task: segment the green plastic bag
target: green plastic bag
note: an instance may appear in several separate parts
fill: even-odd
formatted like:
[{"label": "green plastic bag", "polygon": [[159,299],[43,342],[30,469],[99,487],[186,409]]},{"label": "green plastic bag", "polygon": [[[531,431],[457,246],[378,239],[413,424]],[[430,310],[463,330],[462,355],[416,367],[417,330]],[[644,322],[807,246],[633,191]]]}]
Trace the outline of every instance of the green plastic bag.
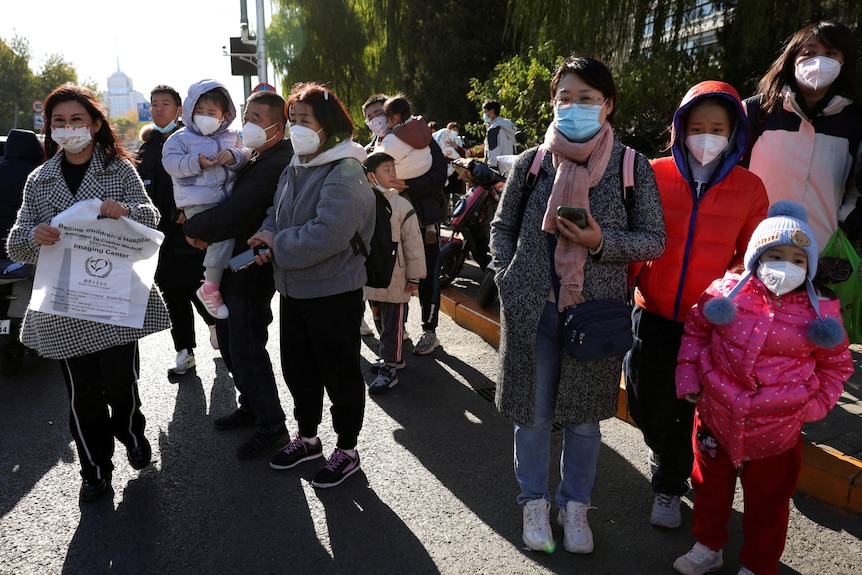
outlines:
[{"label": "green plastic bag", "polygon": [[841,310],[844,326],[851,343],[862,343],[862,282],[859,277],[860,257],[843,232],[839,228],[830,239],[819,260],[816,284],[832,291],[841,303]]}]

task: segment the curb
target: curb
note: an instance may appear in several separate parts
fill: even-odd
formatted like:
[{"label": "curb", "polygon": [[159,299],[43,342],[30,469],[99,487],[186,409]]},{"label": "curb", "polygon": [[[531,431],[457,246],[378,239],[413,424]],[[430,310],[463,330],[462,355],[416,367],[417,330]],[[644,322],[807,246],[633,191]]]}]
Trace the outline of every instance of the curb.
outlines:
[{"label": "curb", "polygon": [[[827,503],[862,514],[862,461],[844,455],[826,446],[818,446],[806,441],[803,445],[803,462],[797,489],[801,492]],[[485,310],[479,307],[472,298],[453,288],[446,288],[441,291],[440,309],[449,316],[458,324],[478,335],[496,348],[499,346],[500,328],[499,316],[495,310]],[[616,417],[634,425],[628,414],[624,383],[621,379],[618,407]]]}]

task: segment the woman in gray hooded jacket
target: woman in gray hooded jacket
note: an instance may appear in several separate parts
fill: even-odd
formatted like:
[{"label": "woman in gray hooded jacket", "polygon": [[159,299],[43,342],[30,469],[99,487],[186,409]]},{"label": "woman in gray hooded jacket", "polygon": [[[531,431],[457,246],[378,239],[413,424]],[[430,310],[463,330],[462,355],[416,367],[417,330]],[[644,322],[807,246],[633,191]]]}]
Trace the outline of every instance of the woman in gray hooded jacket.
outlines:
[{"label": "woman in gray hooded jacket", "polygon": [[261,229],[248,241],[252,246],[264,243],[273,249],[259,259],[274,261],[275,286],[281,295],[280,320],[282,371],[294,401],[294,412],[300,432],[271,459],[271,468],[289,469],[304,461],[322,456],[322,444],[317,434],[322,415],[324,389],[332,402],[331,412],[338,443],[329,460],[311,483],[321,489],[337,485],[359,469],[359,456],[356,447],[364,416],[365,385],[360,366],[360,323],[364,308],[362,289],[366,282],[365,258],[353,250],[352,241],[357,234],[368,250],[375,223],[375,197],[361,163],[366,157],[366,150],[352,140],[353,122],[340,100],[328,88],[316,83],[298,84],[286,100],[294,157],[281,175],[273,205]]}]

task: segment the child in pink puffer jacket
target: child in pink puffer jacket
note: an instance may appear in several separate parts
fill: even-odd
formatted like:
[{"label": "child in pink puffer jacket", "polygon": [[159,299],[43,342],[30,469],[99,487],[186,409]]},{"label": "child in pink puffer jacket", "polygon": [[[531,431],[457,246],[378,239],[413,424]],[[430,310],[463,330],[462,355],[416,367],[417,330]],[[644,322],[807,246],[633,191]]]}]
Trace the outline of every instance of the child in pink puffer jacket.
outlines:
[{"label": "child in pink puffer jacket", "polygon": [[745,255],[745,274],[727,274],[708,288],[687,318],[676,374],[677,395],[697,404],[693,437],[695,460],[691,479],[694,491],[693,534],[698,541],[691,550],[674,562],[674,568],[685,575],[700,575],[723,567],[722,547],[729,538],[727,529],[737,476],[741,478],[745,504],[743,523],[745,541],[740,554],[741,574],[776,575],[787,532],[790,498],[795,490],[801,467],[801,428],[804,422],[820,420],[838,402],[845,382],[853,372],[848,340],[840,321],[839,302],[818,296],[812,284],[817,268],[818,248],[802,205],[784,200],[771,206],[768,217],[755,228]]}]

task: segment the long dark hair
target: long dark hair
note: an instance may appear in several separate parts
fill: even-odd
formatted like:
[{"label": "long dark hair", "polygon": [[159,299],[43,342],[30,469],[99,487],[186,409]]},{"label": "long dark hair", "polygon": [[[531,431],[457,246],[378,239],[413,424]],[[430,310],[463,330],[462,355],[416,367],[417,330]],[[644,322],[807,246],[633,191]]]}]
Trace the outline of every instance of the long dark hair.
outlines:
[{"label": "long dark hair", "polygon": [[89,88],[68,83],[58,87],[49,94],[44,105],[44,113],[46,121],[43,131],[45,138],[45,147],[47,159],[53,157],[59,149],[58,145],[51,137],[51,117],[55,106],[61,102],[72,101],[79,102],[87,111],[93,121],[101,120],[101,127],[94,137],[94,141],[102,147],[106,155],[106,164],[118,158],[132,160],[132,155],[125,149],[102,109],[94,93]]},{"label": "long dark hair", "polygon": [[285,115],[290,118],[290,108],[297,103],[303,103],[311,106],[314,117],[323,129],[327,136],[324,149],[329,149],[341,142],[352,138],[354,131],[354,124],[352,119],[344,105],[334,92],[322,84],[315,82],[307,82],[294,85],[285,105]]},{"label": "long dark hair", "polygon": [[834,95],[841,95],[859,102],[856,71],[859,54],[859,42],[845,25],[833,20],[826,20],[807,25],[787,39],[781,54],[772,64],[758,84],[758,92],[763,95],[762,109],[764,113],[770,113],[781,100],[781,90],[787,84],[798,93],[799,89],[795,79],[795,59],[801,48],[812,38],[817,40],[825,46],[836,49],[842,52],[844,59],[840,74],[832,85],[824,98],[826,102]]}]

